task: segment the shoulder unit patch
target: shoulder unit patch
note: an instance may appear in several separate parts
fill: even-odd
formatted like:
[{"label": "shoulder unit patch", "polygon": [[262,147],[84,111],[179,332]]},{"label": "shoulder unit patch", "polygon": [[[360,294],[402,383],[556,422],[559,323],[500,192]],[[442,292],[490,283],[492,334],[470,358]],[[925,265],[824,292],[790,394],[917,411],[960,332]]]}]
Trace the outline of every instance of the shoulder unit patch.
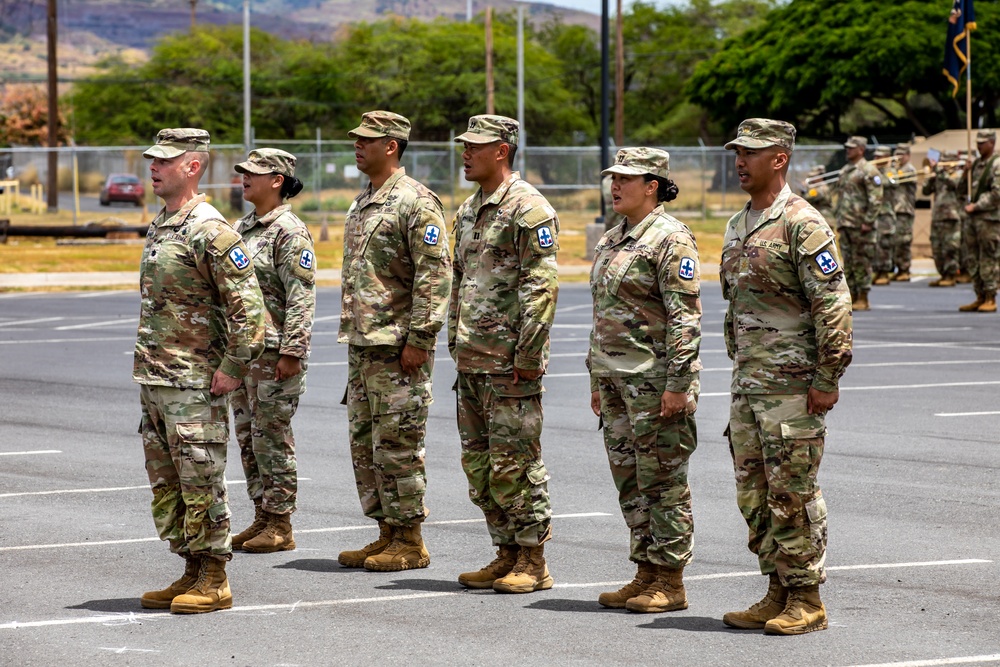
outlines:
[{"label": "shoulder unit patch", "polygon": [[836,271],[839,267],[839,265],[831,252],[827,250],[816,255],[815,260],[820,271],[825,275],[829,275]]}]

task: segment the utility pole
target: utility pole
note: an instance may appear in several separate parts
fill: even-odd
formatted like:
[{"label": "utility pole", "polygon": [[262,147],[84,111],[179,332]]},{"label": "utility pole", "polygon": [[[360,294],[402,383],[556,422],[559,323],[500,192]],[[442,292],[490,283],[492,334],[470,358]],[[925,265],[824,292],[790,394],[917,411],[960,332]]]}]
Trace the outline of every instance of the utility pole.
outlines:
[{"label": "utility pole", "polygon": [[243,0],[243,104],[244,126],[244,146],[245,154],[250,152],[251,134],[251,111],[250,56],[250,0]]},{"label": "utility pole", "polygon": [[487,5],[485,17],[485,39],[486,61],[486,114],[494,114],[494,85],[493,62],[493,40],[492,17],[492,7]]},{"label": "utility pole", "polygon": [[467,0],[466,7],[466,21],[471,23],[473,14],[473,4],[472,0]]},{"label": "utility pole", "polygon": [[615,143],[620,149],[624,144],[624,54],[623,31],[623,0],[617,0],[616,29],[616,68],[615,87],[616,91],[615,104]]},{"label": "utility pole", "polygon": [[[602,170],[610,166],[609,133],[609,99],[610,95],[609,70],[609,0],[602,0],[601,41],[601,166]],[[601,205],[601,215],[604,221],[609,218],[606,214],[608,203],[605,199],[602,190]]]},{"label": "utility pole", "polygon": [[526,157],[525,152],[527,141],[526,135],[524,93],[525,84],[524,63],[524,4],[520,1],[517,6],[517,119],[520,125],[519,140],[520,145],[517,156],[519,172],[526,178]]},{"label": "utility pole", "polygon": [[58,143],[59,117],[58,110],[57,59],[57,0],[48,0],[47,13],[47,46],[48,68],[48,116],[47,120],[48,132],[47,144],[49,148],[47,166],[47,206],[49,212],[58,212],[58,154],[55,149]]},{"label": "utility pole", "polygon": [[198,0],[189,0],[190,8],[190,16],[191,32],[193,33],[195,29],[196,25],[196,7]]}]

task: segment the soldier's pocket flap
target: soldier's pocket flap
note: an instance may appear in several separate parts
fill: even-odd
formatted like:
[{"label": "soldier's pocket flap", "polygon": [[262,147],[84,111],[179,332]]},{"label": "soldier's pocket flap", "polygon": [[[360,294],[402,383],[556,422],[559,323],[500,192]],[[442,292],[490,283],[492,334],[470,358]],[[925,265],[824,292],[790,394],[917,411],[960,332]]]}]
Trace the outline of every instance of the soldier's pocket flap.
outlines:
[{"label": "soldier's pocket flap", "polygon": [[551,479],[543,462],[539,461],[534,463],[529,466],[526,473],[527,478],[532,485],[539,485]]},{"label": "soldier's pocket flap", "polygon": [[203,423],[176,423],[176,430],[179,437],[186,443],[190,444],[213,443],[225,443],[228,439],[228,425],[223,422],[205,422]]},{"label": "soldier's pocket flap", "polygon": [[782,438],[785,440],[797,440],[821,438],[827,434],[827,430],[825,426],[805,425],[799,425],[792,423],[782,422],[781,427]]},{"label": "soldier's pocket flap", "polygon": [[524,397],[537,395],[542,392],[542,378],[531,380],[520,379],[515,385],[513,376],[491,376],[490,382],[494,391],[498,396],[505,397]]},{"label": "soldier's pocket flap", "polygon": [[373,414],[383,415],[388,414],[409,412],[417,410],[423,406],[427,399],[421,393],[423,389],[407,386],[401,386],[379,392],[372,396],[374,403],[371,407]]},{"label": "soldier's pocket flap", "polygon": [[397,478],[397,490],[400,496],[409,496],[416,495],[424,491],[426,485],[424,479],[418,476],[414,475],[409,477]]},{"label": "soldier's pocket flap", "polygon": [[827,518],[827,509],[825,499],[821,496],[805,504],[805,507],[810,523],[818,523]]}]

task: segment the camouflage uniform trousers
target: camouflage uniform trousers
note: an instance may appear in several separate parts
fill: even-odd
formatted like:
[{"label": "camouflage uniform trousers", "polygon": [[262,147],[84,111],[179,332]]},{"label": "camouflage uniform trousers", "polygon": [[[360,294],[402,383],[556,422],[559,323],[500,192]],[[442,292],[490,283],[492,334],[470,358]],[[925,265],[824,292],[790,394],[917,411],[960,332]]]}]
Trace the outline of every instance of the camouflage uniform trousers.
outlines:
[{"label": "camouflage uniform trousers", "polygon": [[877,237],[876,246],[876,256],[873,267],[876,272],[889,273],[893,272],[893,261],[896,239],[896,218],[894,214],[880,214],[877,219],[876,228]]},{"label": "camouflage uniform trousers", "polygon": [[425,465],[425,437],[427,417],[432,400],[431,383],[434,355],[431,350],[427,361],[415,375],[405,374],[400,365],[401,346],[350,346],[348,356],[348,384],[346,396],[348,409],[350,447],[357,488],[363,511],[366,516],[396,526],[409,526],[423,521],[427,513],[424,503],[426,482]]},{"label": "camouflage uniform trousers", "polygon": [[758,558],[762,574],[777,573],[783,585],[789,588],[824,583],[827,536],[827,508],[817,481],[826,432],[824,415],[808,415],[806,407],[807,393],[784,395],[733,395],[728,432],[736,479],[738,505],[749,527],[748,547]]},{"label": "camouflage uniform trousers", "polygon": [[931,222],[930,239],[936,269],[941,276],[955,276],[959,268],[959,264],[961,240],[961,220],[935,220]]},{"label": "camouflage uniform trousers", "polygon": [[690,490],[687,477],[689,459],[698,444],[694,414],[685,414],[665,419],[660,417],[660,399],[667,381],[663,378],[626,378],[599,378],[604,440],[613,479],[619,494],[619,502],[626,524],[630,530],[630,561],[649,562],[674,568],[683,568],[692,561],[693,521]]},{"label": "camouflage uniform trousers", "polygon": [[274,381],[275,369],[280,355],[277,349],[268,349],[252,363],[243,385],[229,395],[235,431],[246,481],[248,497],[254,502],[261,501],[263,510],[275,514],[289,514],[295,511],[297,495],[297,467],[294,438],[291,423],[305,386],[305,369],[296,376],[280,381]]},{"label": "camouflage uniform trousers", "polygon": [[971,233],[972,241],[970,247],[969,265],[970,275],[973,279],[975,289],[977,296],[991,296],[996,294],[998,287],[998,276],[1000,256],[1000,221],[985,220],[980,216],[973,214],[971,218]]},{"label": "camouflage uniform trousers", "polygon": [[469,483],[469,497],[484,513],[493,544],[532,547],[543,543],[551,537],[551,508],[547,485],[549,475],[542,460],[540,437],[542,431],[541,380],[513,382],[513,376],[478,374],[459,372],[457,381],[458,427],[462,449],[462,464]]},{"label": "camouflage uniform trousers", "polygon": [[209,389],[186,389],[153,385],[139,385],[142,414],[140,432],[143,442],[146,469],[153,493],[152,515],[160,539],[169,542],[171,551],[184,556],[193,555],[209,556],[222,560],[231,559],[230,515],[225,479],[229,430],[226,396],[211,396]]},{"label": "camouflage uniform trousers", "polygon": [[841,227],[839,231],[839,244],[848,285],[852,295],[856,295],[860,292],[866,292],[870,290],[872,282],[873,263],[875,254],[876,232],[875,228],[864,233],[860,228],[846,227]]},{"label": "camouflage uniform trousers", "polygon": [[914,216],[910,214],[900,213],[896,213],[896,229],[893,256],[892,262],[899,272],[909,272],[911,267],[912,259],[912,252],[911,248],[913,236]]}]

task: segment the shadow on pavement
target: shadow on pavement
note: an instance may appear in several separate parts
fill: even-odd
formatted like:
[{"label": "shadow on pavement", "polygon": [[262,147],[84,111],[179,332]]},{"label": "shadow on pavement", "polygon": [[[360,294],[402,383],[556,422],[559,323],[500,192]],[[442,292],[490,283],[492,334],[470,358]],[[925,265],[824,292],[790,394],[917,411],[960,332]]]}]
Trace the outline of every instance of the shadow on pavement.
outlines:
[{"label": "shadow on pavement", "polygon": [[[376,589],[383,590],[407,590],[433,592],[461,592],[466,590],[454,580],[416,579],[403,579],[399,580],[394,580],[382,585],[375,586]],[[374,575],[387,573],[371,573]]]},{"label": "shadow on pavement", "polygon": [[313,572],[342,573],[353,573],[364,572],[363,568],[346,568],[340,565],[336,559],[298,559],[274,566],[275,569],[289,569]]},{"label": "shadow on pavement", "polygon": [[737,630],[724,625],[721,618],[693,616],[673,616],[659,615],[651,623],[636,625],[640,629],[663,630],[673,629],[694,632],[714,632],[732,634],[754,632],[761,634],[762,630],[757,631]]},{"label": "shadow on pavement", "polygon": [[587,612],[610,613],[623,613],[625,610],[608,609],[598,604],[596,600],[551,599],[543,599],[530,604],[525,608],[562,612]]},{"label": "shadow on pavement", "polygon": [[116,599],[92,600],[83,602],[77,605],[67,606],[66,609],[82,609],[97,612],[105,612],[126,613],[130,612],[145,613],[161,613],[165,610],[157,610],[145,609],[141,607],[138,596],[126,598]]}]

